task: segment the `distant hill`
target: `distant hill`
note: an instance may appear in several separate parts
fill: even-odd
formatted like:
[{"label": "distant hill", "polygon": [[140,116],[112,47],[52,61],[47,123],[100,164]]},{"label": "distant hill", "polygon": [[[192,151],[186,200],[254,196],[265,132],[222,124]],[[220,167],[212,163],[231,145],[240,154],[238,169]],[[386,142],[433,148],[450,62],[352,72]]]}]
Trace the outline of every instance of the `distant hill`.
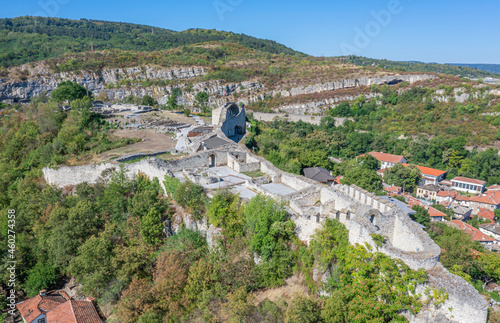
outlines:
[{"label": "distant hill", "polygon": [[463,64],[455,63],[451,63],[447,65],[462,66],[464,66],[474,68],[479,70],[486,71],[491,73],[495,73],[500,74],[500,64]]},{"label": "distant hill", "polygon": [[[467,64],[470,66],[464,66],[457,64],[447,64],[427,63],[412,61],[403,62],[401,61],[392,61],[383,59],[375,59],[358,56],[342,56],[337,58],[337,59],[349,62],[350,63],[362,66],[374,66],[381,67],[386,69],[413,72],[430,72],[454,75],[462,77],[480,78],[485,77],[491,77],[500,78],[500,74],[496,74],[492,71],[487,71],[476,66],[481,65],[487,65],[485,64]],[[500,65],[497,65],[499,69],[496,73],[500,73]]]},{"label": "distant hill", "polygon": [[225,42],[240,44],[252,49],[275,54],[299,55],[306,56],[274,41],[261,39],[241,34],[214,30],[194,29],[178,32],[162,28],[127,23],[90,20],[85,19],[75,20],[57,18],[35,17],[24,17],[0,19],[0,66],[6,67],[63,55],[69,52],[80,52],[92,50],[115,49],[141,51],[154,51],[210,41]]}]

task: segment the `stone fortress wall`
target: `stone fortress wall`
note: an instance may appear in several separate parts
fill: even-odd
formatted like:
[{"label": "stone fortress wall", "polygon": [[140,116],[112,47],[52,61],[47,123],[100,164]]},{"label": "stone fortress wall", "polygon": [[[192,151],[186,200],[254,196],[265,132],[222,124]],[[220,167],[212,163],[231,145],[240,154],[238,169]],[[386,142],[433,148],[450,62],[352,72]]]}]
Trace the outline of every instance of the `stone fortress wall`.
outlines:
[{"label": "stone fortress wall", "polygon": [[[371,234],[381,234],[387,241],[377,249],[393,258],[400,259],[413,269],[423,268],[429,274],[429,285],[444,289],[448,294],[448,300],[437,309],[432,304],[424,308],[417,316],[406,315],[411,322],[486,322],[488,304],[474,288],[463,279],[450,273],[439,263],[440,249],[420,226],[394,205],[356,186],[340,185],[329,187],[303,177],[283,172],[264,159],[241,149],[237,150],[233,146],[229,149],[203,151],[189,157],[173,161],[165,161],[153,158],[143,160],[130,164],[122,164],[131,176],[140,172],[152,179],[156,177],[162,183],[165,175],[192,169],[209,169],[214,157],[215,166],[225,166],[237,172],[261,171],[264,176],[245,180],[244,187],[258,193],[267,195],[288,203],[288,209],[297,227],[297,234],[300,239],[308,242],[314,232],[328,218],[337,219],[345,225],[349,231],[349,242],[363,244],[367,243],[377,248]],[[68,167],[61,167],[57,169],[43,168],[44,179],[50,184],[60,187],[79,184],[84,181],[94,184],[102,172],[107,169],[118,169],[118,164],[108,164]],[[271,193],[262,186],[269,183],[279,183],[291,188],[295,192],[281,195]],[[200,229],[204,231],[208,230],[207,224],[200,224]],[[189,223],[190,227],[197,227],[196,223]],[[427,286],[422,286],[418,289],[422,292]]]}]

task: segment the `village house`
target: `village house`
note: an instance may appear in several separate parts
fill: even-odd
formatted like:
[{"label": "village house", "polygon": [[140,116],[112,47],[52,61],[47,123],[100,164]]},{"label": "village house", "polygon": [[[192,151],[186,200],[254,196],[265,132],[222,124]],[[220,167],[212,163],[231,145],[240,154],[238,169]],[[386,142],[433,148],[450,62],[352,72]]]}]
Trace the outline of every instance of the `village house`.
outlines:
[{"label": "village house", "polygon": [[[413,165],[416,167],[421,171],[422,176],[422,180],[421,185],[425,185],[429,184],[436,185],[441,181],[443,180],[447,172],[445,171],[440,170],[427,167],[423,166]],[[409,166],[409,164],[407,164],[403,163],[404,167]]]},{"label": "village house", "polygon": [[454,191],[446,191],[440,190],[442,191],[437,192],[436,197],[436,203],[447,202],[453,202],[459,193],[458,193]]},{"label": "village house", "polygon": [[431,206],[428,206],[427,209],[428,212],[430,217],[431,217],[431,221],[435,222],[440,221],[445,221],[446,214],[442,212]]},{"label": "village house", "polygon": [[76,300],[72,299],[64,290],[47,292],[43,290],[36,296],[15,305],[22,316],[24,322],[29,323],[57,323],[61,322],[70,323],[101,323],[102,321],[97,312],[93,303],[89,297],[86,301]]},{"label": "village house", "polygon": [[489,210],[485,209],[480,209],[477,215],[478,217],[489,220],[492,222],[495,222],[496,218],[494,211]]},{"label": "village house", "polygon": [[487,192],[500,191],[500,185],[496,184],[492,185],[488,187],[487,188]]},{"label": "village house", "polygon": [[452,209],[454,213],[454,217],[460,220],[465,221],[469,220],[471,218],[472,210],[472,209],[459,205],[453,205],[453,203],[450,207],[451,211]]},{"label": "village house", "polygon": [[500,225],[499,225],[495,223],[488,223],[486,224],[480,224],[479,226],[479,230],[483,233],[488,235],[496,239],[498,243],[499,240],[500,242]]},{"label": "village house", "polygon": [[[402,192],[402,188],[398,186],[393,185],[391,186],[388,185],[384,187],[384,190],[390,195],[397,194],[395,195],[400,195]],[[386,185],[385,183],[384,185]]]},{"label": "village house", "polygon": [[457,190],[466,192],[471,193],[479,194],[484,192],[486,183],[485,181],[463,177],[459,177],[457,176],[450,180],[452,184],[451,188]]},{"label": "village house", "polygon": [[468,200],[469,207],[473,208],[473,214],[477,214],[481,209],[489,210],[493,211],[500,208],[500,192],[494,191],[495,192],[485,194],[480,196],[471,196]]},{"label": "village house", "polygon": [[421,186],[417,187],[416,194],[417,198],[421,198],[432,201],[436,200],[436,196],[440,189],[439,187],[433,184],[428,184]]},{"label": "village house", "polygon": [[454,226],[460,229],[470,235],[474,241],[478,241],[479,242],[483,245],[489,248],[495,243],[496,245],[497,241],[496,240],[483,232],[464,222],[459,220],[453,220],[451,221],[450,221]]},{"label": "village house", "polygon": [[305,168],[303,169],[303,173],[305,177],[319,182],[328,185],[334,185],[337,177],[333,177],[330,172],[326,169],[321,167],[308,167],[310,168]]},{"label": "village house", "polygon": [[[374,151],[367,153],[369,154],[381,162],[381,169],[390,168],[394,166],[395,164],[400,163],[407,163],[406,159],[402,156],[379,152],[372,152]],[[363,156],[365,155],[360,155]]]}]

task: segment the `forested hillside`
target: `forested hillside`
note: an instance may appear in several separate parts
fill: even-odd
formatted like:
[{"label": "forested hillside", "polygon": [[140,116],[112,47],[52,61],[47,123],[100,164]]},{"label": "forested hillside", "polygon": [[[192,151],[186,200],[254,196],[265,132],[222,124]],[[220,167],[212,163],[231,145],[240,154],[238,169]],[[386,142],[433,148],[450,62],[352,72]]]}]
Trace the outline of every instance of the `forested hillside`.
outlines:
[{"label": "forested hillside", "polygon": [[473,64],[444,64],[430,63],[412,62],[392,61],[384,59],[375,59],[357,56],[346,56],[338,58],[339,59],[354,64],[364,66],[376,66],[392,70],[416,72],[430,72],[454,75],[462,77],[479,78],[489,76],[499,78],[500,75],[494,74],[500,72],[498,69],[495,71],[478,67]]},{"label": "forested hillside", "polygon": [[80,52],[93,50],[114,49],[141,51],[157,51],[197,43],[212,41],[237,43],[252,49],[270,53],[283,53],[293,55],[304,55],[274,41],[260,39],[242,34],[214,30],[194,29],[178,32],[161,28],[127,23],[100,21],[83,19],[75,20],[56,18],[34,17],[20,17],[0,19],[0,66],[6,67],[63,55],[70,52]]},{"label": "forested hillside", "polygon": [[461,66],[465,66],[492,73],[500,74],[500,64],[472,64],[454,63],[450,63],[449,65]]}]

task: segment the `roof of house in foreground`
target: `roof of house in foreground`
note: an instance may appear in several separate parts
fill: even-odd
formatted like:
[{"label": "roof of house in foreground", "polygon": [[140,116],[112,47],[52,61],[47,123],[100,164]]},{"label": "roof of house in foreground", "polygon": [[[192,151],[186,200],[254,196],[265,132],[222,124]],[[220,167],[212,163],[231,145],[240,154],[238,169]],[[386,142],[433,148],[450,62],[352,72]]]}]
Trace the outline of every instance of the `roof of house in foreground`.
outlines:
[{"label": "roof of house in foreground", "polygon": [[38,295],[17,304],[17,308],[24,319],[28,323],[34,322],[36,318],[45,313],[47,317],[47,322],[54,323],[100,323],[102,322],[92,302],[88,301],[82,301],[72,300],[67,293],[61,290],[62,291],[53,291]]}]

